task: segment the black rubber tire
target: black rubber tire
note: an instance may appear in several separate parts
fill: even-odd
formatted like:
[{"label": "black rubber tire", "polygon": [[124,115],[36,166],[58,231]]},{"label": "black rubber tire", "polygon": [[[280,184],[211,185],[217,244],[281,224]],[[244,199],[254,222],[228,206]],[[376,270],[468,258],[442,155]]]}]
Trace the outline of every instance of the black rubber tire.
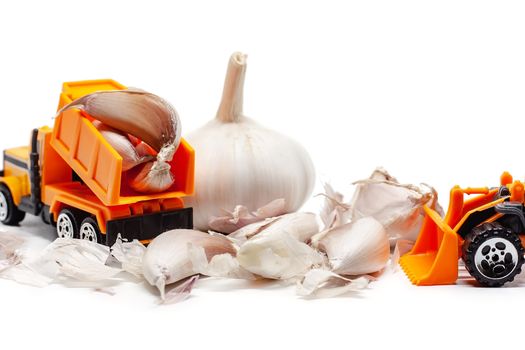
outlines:
[{"label": "black rubber tire", "polygon": [[14,226],[18,225],[25,217],[26,213],[18,209],[14,203],[12,195],[8,187],[4,184],[0,184],[0,191],[6,200],[7,208],[7,215],[4,219],[0,220],[3,224],[7,225]]},{"label": "black rubber tire", "polygon": [[105,245],[105,242],[103,242],[103,235],[102,235],[100,230],[96,219],[92,217],[86,217],[82,222],[80,225],[79,232],[79,238],[81,239],[85,239],[85,238],[81,236],[80,230],[84,224],[88,224],[92,226],[95,231],[96,243],[102,244]]},{"label": "black rubber tire", "polygon": [[57,218],[57,222],[55,224],[58,238],[59,236],[60,238],[59,231],[58,233],[59,227],[58,222],[60,218],[61,215],[63,214],[68,216],[72,223],[73,229],[73,237],[71,238],[77,238],[79,237],[78,232],[79,234],[79,223],[82,219],[80,216],[80,211],[73,209],[67,208],[61,210]]},{"label": "black rubber tire", "polygon": [[[525,262],[524,256],[525,250],[521,243],[520,237],[510,229],[505,227],[498,223],[484,223],[471,231],[467,236],[464,242],[462,250],[462,258],[468,271],[477,281],[480,285],[488,287],[499,287],[514,280],[515,276],[521,273],[523,263]],[[492,271],[488,270],[482,271],[484,262],[477,266],[475,262],[475,257],[476,253],[483,243],[492,238],[498,238],[505,241],[517,249],[517,262],[511,261],[507,263],[506,254],[504,258],[498,257],[495,264],[493,259],[487,259],[486,268],[492,267]],[[499,265],[500,268],[505,268],[500,272],[495,272],[494,265]],[[493,250],[488,252],[486,256],[495,255]]]}]

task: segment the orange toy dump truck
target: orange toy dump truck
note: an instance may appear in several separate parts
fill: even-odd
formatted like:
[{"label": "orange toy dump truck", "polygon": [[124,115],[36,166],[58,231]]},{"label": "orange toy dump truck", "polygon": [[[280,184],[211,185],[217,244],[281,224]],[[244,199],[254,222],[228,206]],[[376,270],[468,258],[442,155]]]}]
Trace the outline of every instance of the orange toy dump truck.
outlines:
[{"label": "orange toy dump truck", "polygon": [[425,206],[426,215],[421,231],[412,251],[401,257],[400,264],[412,282],[417,285],[454,284],[458,277],[458,259],[462,258],[466,269],[482,286],[497,287],[512,281],[521,271],[524,259],[523,235],[525,231],[525,188],[522,182],[513,180],[512,176],[505,172],[501,177],[501,186],[496,188],[472,188],[462,189],[457,186],[451,190],[449,207],[445,218],[441,218],[438,213]]},{"label": "orange toy dump truck", "polygon": [[[43,127],[33,130],[29,146],[4,150],[4,169],[0,174],[0,222],[14,226],[24,219],[26,213],[41,215],[44,222],[55,225],[59,237],[74,237],[112,245],[120,234],[123,239],[147,242],[166,230],[178,228],[192,228],[192,208],[184,208],[183,197],[192,195],[194,187],[194,151],[186,141],[182,140],[170,164],[175,180],[174,185],[165,192],[145,195],[134,191],[127,185],[126,174],[122,172],[122,158],[93,126],[91,117],[78,109],[72,109],[62,113],[55,118],[54,128]],[[78,98],[96,91],[126,89],[120,84],[111,80],[96,80],[64,83],[58,109]]]}]

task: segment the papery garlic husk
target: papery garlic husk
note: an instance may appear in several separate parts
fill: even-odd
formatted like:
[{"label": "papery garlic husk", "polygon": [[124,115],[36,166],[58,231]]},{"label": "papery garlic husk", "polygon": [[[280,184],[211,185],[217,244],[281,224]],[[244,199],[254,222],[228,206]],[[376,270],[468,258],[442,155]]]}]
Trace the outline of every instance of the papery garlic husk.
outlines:
[{"label": "papery garlic husk", "polygon": [[389,240],[384,228],[378,221],[371,217],[367,217],[355,221],[335,228],[326,232],[321,233],[321,238],[312,240],[319,249],[326,253],[331,267],[331,271],[337,274],[354,276],[374,273],[382,270],[386,265],[390,257],[390,249]]},{"label": "papery garlic husk", "polygon": [[160,302],[162,304],[173,304],[181,302],[187,299],[190,295],[193,288],[195,284],[199,279],[199,275],[194,275],[196,276],[192,276],[167,292],[164,297]]},{"label": "papery garlic husk", "polygon": [[[139,173],[139,177],[133,180],[131,186],[137,191],[146,193],[163,191],[169,188],[173,182],[173,177],[171,184],[167,187],[165,172],[158,169],[170,168],[168,162],[172,160],[180,142],[181,134],[180,119],[174,108],[165,100],[153,94],[144,91],[132,90],[117,90],[113,91],[99,91],[84,96],[63,107],[58,113],[74,108],[82,109],[93,118],[123,133],[135,136],[150,146],[158,152],[156,161],[147,168],[153,170],[149,177]],[[162,180],[157,180],[154,176],[162,176]]]},{"label": "papery garlic husk", "polygon": [[319,230],[315,215],[311,213],[292,213],[280,217],[269,224],[242,244],[237,254],[237,258],[241,267],[255,274],[265,278],[284,280],[296,277],[305,273],[314,266],[318,266],[324,264],[324,259],[322,255],[305,243]]},{"label": "papery garlic husk", "polygon": [[93,124],[102,135],[107,142],[117,151],[122,158],[122,171],[126,171],[140,164],[153,159],[153,157],[148,155],[140,155],[135,147],[127,136],[118,131],[95,120]]},{"label": "papery garlic husk", "polygon": [[122,269],[105,265],[110,254],[108,247],[87,240],[59,238],[46,247],[41,256],[32,265],[34,269],[52,280],[77,286],[102,287],[115,282],[113,280],[118,274],[122,272]]},{"label": "papery garlic husk", "polygon": [[285,214],[286,201],[283,199],[276,199],[258,209],[254,212],[250,212],[247,207],[238,204],[231,213],[229,212],[224,216],[210,218],[209,223],[210,230],[227,234],[234,232],[245,226],[253,223],[262,221],[267,218],[276,217]]},{"label": "papery garlic husk", "polygon": [[[131,242],[124,242],[119,233],[117,240],[113,245],[110,250],[111,254],[120,264],[121,269],[132,274],[137,277],[141,277],[143,270],[143,257],[146,251],[146,247],[139,241],[135,239]],[[107,266],[107,260],[106,263]]]},{"label": "papery garlic husk", "polygon": [[194,225],[198,230],[208,231],[210,218],[221,217],[225,211],[240,205],[246,207],[248,212],[253,212],[277,198],[284,198],[286,205],[283,211],[287,213],[297,211],[309,197],[313,188],[315,175],[313,163],[305,149],[299,144],[286,136],[266,128],[244,116],[242,111],[243,99],[243,89],[246,66],[246,55],[235,52],[230,59],[224,86],[223,96],[216,117],[204,126],[188,135],[187,139],[196,151],[195,178],[195,195],[187,201],[194,211]]},{"label": "papery garlic husk", "polygon": [[317,297],[328,298],[346,294],[350,292],[355,292],[363,289],[367,287],[369,283],[369,278],[365,277],[359,277],[355,279],[347,278],[325,269],[312,269],[306,273],[303,279],[297,281],[297,294],[306,297]]},{"label": "papery garlic husk", "polygon": [[7,232],[0,232],[0,273],[5,270],[9,269],[11,267],[17,265],[21,261],[21,257],[18,250],[22,245],[24,243],[24,239],[20,237],[15,233]]},{"label": "papery garlic husk", "polygon": [[342,194],[334,190],[330,184],[326,183],[325,182],[324,187],[325,192],[321,195],[324,196],[324,201],[323,206],[321,210],[320,217],[324,225],[323,230],[328,230],[340,226],[349,222],[351,214],[350,205],[344,202],[344,198]]},{"label": "papery garlic husk", "polygon": [[147,248],[143,258],[143,275],[150,284],[157,287],[161,294],[161,299],[165,298],[165,285],[176,282],[200,272],[195,269],[192,263],[192,250],[199,248],[203,249],[209,262],[213,256],[220,254],[225,254],[236,255],[236,249],[229,239],[223,236],[213,236],[206,233],[194,230],[180,229],[165,232],[153,239]]},{"label": "papery garlic husk", "polygon": [[413,185],[409,185],[401,184],[384,169],[378,167],[368,179],[355,182],[357,186],[350,204],[352,220],[371,216],[380,222],[384,227],[392,242],[392,247],[398,238],[416,241],[425,215],[423,208],[424,204],[434,208],[442,215],[442,210],[437,201],[437,193],[433,188],[429,187],[428,189]]}]

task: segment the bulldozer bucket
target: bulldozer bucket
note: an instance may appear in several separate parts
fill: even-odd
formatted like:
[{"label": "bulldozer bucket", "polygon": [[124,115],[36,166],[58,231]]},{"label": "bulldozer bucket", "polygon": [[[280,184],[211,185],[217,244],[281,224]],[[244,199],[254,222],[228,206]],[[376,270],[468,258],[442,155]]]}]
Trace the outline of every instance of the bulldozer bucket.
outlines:
[{"label": "bulldozer bucket", "polygon": [[412,250],[400,258],[399,262],[402,268],[413,284],[418,285],[432,285],[453,284],[457,280],[458,272],[459,239],[457,233],[452,229],[462,217],[464,206],[463,198],[465,192],[458,187],[454,187],[451,191],[450,196],[450,204],[445,219],[441,218],[439,214],[434,210],[426,206],[424,208],[426,214],[423,223],[420,233]]},{"label": "bulldozer bucket", "polygon": [[412,250],[408,253],[401,257],[399,262],[402,268],[413,284],[418,285],[429,285],[452,284],[457,280],[458,274],[458,236],[450,227],[439,215],[436,211],[425,206],[424,208],[426,215],[418,238]]}]

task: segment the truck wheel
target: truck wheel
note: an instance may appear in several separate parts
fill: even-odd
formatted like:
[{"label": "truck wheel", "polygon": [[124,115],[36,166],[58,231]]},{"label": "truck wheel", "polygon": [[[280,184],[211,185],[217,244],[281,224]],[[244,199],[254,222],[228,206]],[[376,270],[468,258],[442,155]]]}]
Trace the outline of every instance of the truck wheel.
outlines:
[{"label": "truck wheel", "polygon": [[79,235],[80,239],[90,240],[91,242],[100,243],[102,242],[101,233],[96,220],[91,217],[86,217],[82,222],[80,226]]},{"label": "truck wheel", "polygon": [[495,287],[501,286],[507,282],[513,281],[515,276],[520,273],[524,261],[524,256],[525,250],[522,245],[519,236],[507,228],[498,223],[486,223],[473,229],[467,236],[464,243],[462,251],[462,258],[468,271],[482,286]]},{"label": "truck wheel", "polygon": [[0,222],[7,225],[16,225],[25,218],[26,213],[18,209],[14,203],[10,190],[6,186],[2,184],[0,187]]},{"label": "truck wheel", "polygon": [[59,238],[78,238],[78,224],[77,219],[72,210],[68,209],[62,209],[59,214],[56,223],[56,228],[57,234]]}]

